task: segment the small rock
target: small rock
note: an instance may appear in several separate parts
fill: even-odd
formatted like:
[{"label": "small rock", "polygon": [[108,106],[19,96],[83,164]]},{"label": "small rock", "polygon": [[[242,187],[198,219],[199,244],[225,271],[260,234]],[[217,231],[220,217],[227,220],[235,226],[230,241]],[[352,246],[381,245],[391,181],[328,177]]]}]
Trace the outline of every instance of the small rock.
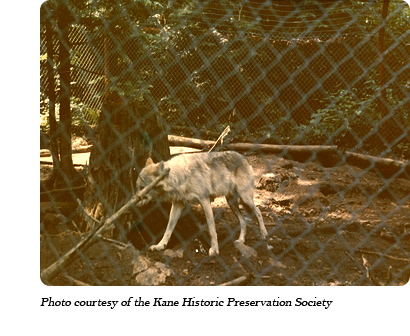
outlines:
[{"label": "small rock", "polygon": [[174,251],[171,249],[167,249],[163,252],[164,256],[170,257],[168,258],[173,258],[177,257],[178,258],[182,258],[184,253],[182,249],[176,250],[178,251]]},{"label": "small rock", "polygon": [[140,255],[138,255],[137,259],[133,261],[133,274],[137,274],[142,272],[146,270],[150,267],[151,261],[147,257]]},{"label": "small rock", "polygon": [[327,196],[327,195],[336,194],[337,192],[337,191],[334,186],[327,182],[323,182],[319,187],[320,192],[324,195]]},{"label": "small rock", "polygon": [[135,285],[150,286],[163,285],[166,281],[167,277],[171,276],[173,273],[173,271],[163,263],[159,262],[155,262],[151,261],[148,257],[138,254],[133,263],[133,276],[135,276]]},{"label": "small rock", "polygon": [[167,276],[171,275],[171,273],[169,272],[164,272],[159,270],[155,267],[150,267],[150,268],[143,272],[138,274],[135,279],[135,280],[138,285],[145,286],[153,286],[162,285],[165,283]]},{"label": "small rock", "polygon": [[272,266],[285,269],[288,267],[282,263],[271,258],[269,258],[269,262]]},{"label": "small rock", "polygon": [[280,186],[280,178],[278,175],[271,173],[267,174],[262,175],[258,182],[256,186],[257,189],[262,189],[273,192],[277,190]]},{"label": "small rock", "polygon": [[294,168],[294,164],[290,162],[286,163],[285,163],[281,165],[282,168],[290,170],[288,169],[290,169]]}]

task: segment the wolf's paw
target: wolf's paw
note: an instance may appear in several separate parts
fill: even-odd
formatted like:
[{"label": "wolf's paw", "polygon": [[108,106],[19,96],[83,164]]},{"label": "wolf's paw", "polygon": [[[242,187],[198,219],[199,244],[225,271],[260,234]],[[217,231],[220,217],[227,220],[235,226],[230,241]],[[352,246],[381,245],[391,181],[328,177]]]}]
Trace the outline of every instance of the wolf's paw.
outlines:
[{"label": "wolf's paw", "polygon": [[219,249],[217,248],[215,249],[211,247],[209,250],[209,256],[211,256],[211,257],[219,255]]},{"label": "wolf's paw", "polygon": [[164,250],[165,246],[160,244],[156,244],[158,245],[153,245],[148,249],[151,251],[157,251]]},{"label": "wolf's paw", "polygon": [[234,242],[237,242],[241,244],[244,244],[245,243],[245,239],[243,238],[239,238]]}]

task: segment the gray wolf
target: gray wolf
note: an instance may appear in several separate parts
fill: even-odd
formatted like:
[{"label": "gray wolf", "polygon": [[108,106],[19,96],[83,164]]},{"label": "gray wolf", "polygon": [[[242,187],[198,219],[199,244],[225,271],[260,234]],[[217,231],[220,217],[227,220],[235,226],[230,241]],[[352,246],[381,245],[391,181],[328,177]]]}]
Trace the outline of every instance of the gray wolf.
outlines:
[{"label": "gray wolf", "polygon": [[139,190],[152,181],[166,168],[170,169],[169,175],[162,180],[137,206],[141,206],[153,199],[158,199],[172,203],[168,224],[164,236],[158,244],[151,246],[149,250],[163,250],[166,246],[179,219],[186,203],[200,204],[204,211],[211,239],[210,256],[219,255],[219,250],[211,202],[216,197],[224,196],[233,212],[239,220],[241,229],[238,241],[244,244],[246,232],[246,222],[240,211],[239,206],[239,200],[247,211],[255,216],[259,225],[259,229],[262,239],[266,239],[267,233],[260,211],[255,205],[253,200],[254,192],[254,179],[253,170],[245,157],[235,152],[229,151],[225,152],[181,154],[164,162],[154,163],[151,158],[148,159],[137,180],[137,189]]}]

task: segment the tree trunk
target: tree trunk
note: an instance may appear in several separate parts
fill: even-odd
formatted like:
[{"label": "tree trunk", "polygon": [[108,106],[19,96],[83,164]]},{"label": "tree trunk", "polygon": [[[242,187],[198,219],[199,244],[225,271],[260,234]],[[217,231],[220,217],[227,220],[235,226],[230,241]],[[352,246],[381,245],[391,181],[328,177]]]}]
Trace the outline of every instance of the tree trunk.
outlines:
[{"label": "tree trunk", "polygon": [[71,77],[70,70],[71,66],[70,61],[70,51],[69,32],[70,24],[68,19],[69,17],[66,7],[62,6],[62,13],[58,19],[58,26],[59,30],[58,34],[59,40],[59,66],[60,88],[59,96],[60,110],[60,172],[60,176],[56,176],[55,187],[63,188],[67,188],[71,187],[71,182],[75,173],[72,159],[71,138],[71,114],[70,101],[71,91],[70,87]]},{"label": "tree trunk", "polygon": [[[104,35],[104,65],[105,77],[104,100],[99,121],[93,141],[94,142],[90,157],[87,186],[85,194],[85,209],[90,215],[99,220],[106,218],[114,213],[130,199],[135,194],[135,186],[139,171],[143,168],[148,157],[152,157],[155,161],[166,160],[170,158],[168,139],[164,128],[160,122],[157,113],[149,111],[140,100],[124,96],[111,89],[114,85],[112,78],[125,75],[118,68],[118,56],[115,52],[116,44],[112,43],[109,34]],[[133,219],[139,216],[132,210],[117,220],[114,236],[118,240],[123,240]],[[138,76],[138,67],[134,70]],[[83,229],[86,228],[83,222]]]},{"label": "tree trunk", "polygon": [[[135,185],[138,172],[144,167],[146,159],[150,156],[158,160],[167,160],[169,156],[169,147],[166,134],[162,126],[158,123],[156,114],[147,118],[143,110],[134,104],[129,103],[115,92],[111,92],[106,95],[101,112],[100,118],[94,145],[90,155],[88,183],[85,195],[86,202],[85,207],[88,213],[99,221],[114,213],[130,199],[135,192]],[[120,230],[130,225],[132,215],[128,214],[123,217],[118,224],[119,231],[114,234],[120,241],[128,232]]]},{"label": "tree trunk", "polygon": [[59,158],[57,138],[57,124],[55,112],[55,104],[56,100],[55,87],[55,82],[54,65],[53,58],[54,54],[53,41],[53,29],[50,20],[46,20],[45,24],[46,28],[46,36],[47,58],[47,71],[48,81],[47,94],[49,101],[49,117],[50,129],[49,140],[50,150],[53,161],[53,165],[54,169],[59,169]]}]

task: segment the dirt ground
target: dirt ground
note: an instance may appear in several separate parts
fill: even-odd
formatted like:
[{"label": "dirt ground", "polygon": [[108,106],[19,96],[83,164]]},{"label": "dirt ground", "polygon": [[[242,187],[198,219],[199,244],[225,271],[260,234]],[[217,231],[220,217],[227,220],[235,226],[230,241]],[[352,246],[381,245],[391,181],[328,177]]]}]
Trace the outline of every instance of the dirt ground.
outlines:
[{"label": "dirt ground", "polygon": [[[268,233],[267,243],[260,241],[257,225],[249,219],[245,246],[235,246],[234,241],[239,237],[239,224],[223,198],[218,198],[213,202],[220,252],[219,257],[208,257],[209,239],[202,210],[198,205],[185,211],[165,252],[151,252],[145,247],[159,241],[165,228],[167,211],[158,209],[153,216],[158,216],[154,229],[137,223],[126,236],[133,243],[125,246],[106,241],[94,245],[55,278],[50,281],[51,285],[87,284],[92,285],[218,285],[240,278],[244,280],[241,284],[260,285],[371,285],[375,282],[379,284],[404,285],[410,278],[410,181],[403,178],[384,179],[378,174],[347,165],[325,168],[314,162],[302,163],[270,155],[262,156],[252,155],[247,157],[254,169],[256,186],[255,201],[262,213]],[[41,270],[49,266],[79,241],[80,235],[73,226],[76,218],[76,205],[56,202],[43,202],[41,206],[41,230],[40,240]],[[56,218],[67,223],[55,225]],[[368,275],[365,266],[371,267]]]}]

